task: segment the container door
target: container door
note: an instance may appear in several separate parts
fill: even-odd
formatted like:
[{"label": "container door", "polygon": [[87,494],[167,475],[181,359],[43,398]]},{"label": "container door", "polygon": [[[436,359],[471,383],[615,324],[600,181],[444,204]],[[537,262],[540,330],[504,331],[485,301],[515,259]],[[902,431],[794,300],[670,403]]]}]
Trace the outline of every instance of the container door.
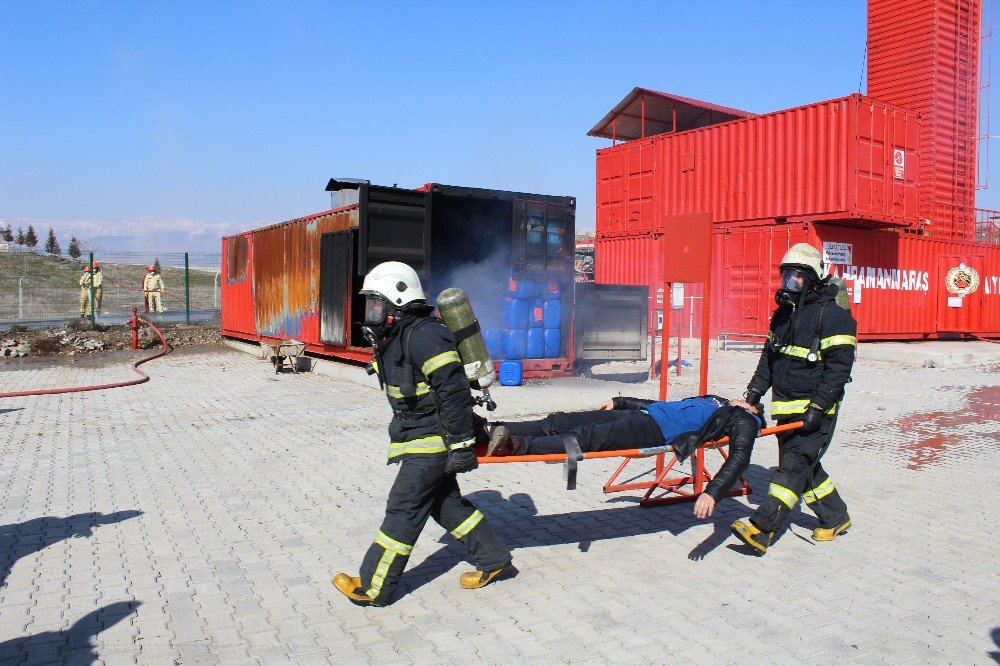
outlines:
[{"label": "container door", "polygon": [[937,286],[938,300],[937,306],[938,320],[938,331],[956,333],[969,332],[973,333],[982,332],[983,290],[981,283],[983,257],[972,255],[952,255],[939,257]]},{"label": "container door", "polygon": [[352,231],[342,231],[324,234],[321,238],[320,259],[320,340],[325,343],[346,346],[347,324],[349,317],[351,263]]},{"label": "container door", "polygon": [[359,275],[365,275],[371,268],[385,261],[401,261],[407,263],[423,277],[429,277],[430,271],[431,197],[427,192],[363,184],[361,188],[360,197],[359,245],[357,270]]},{"label": "container door", "polygon": [[586,283],[575,283],[574,319],[575,359],[580,361],[625,360],[646,360],[647,337],[648,287]]}]

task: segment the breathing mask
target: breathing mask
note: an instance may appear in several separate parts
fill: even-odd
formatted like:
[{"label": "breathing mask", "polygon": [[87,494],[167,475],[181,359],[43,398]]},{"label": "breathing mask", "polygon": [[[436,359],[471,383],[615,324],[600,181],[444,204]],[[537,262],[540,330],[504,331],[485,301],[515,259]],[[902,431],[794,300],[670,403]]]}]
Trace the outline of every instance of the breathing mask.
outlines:
[{"label": "breathing mask", "polygon": [[775,301],[779,306],[786,305],[796,306],[804,292],[810,288],[814,279],[810,271],[794,266],[782,266],[781,271],[781,276],[779,289],[775,295]]},{"label": "breathing mask", "polygon": [[365,298],[365,309],[363,327],[369,335],[372,344],[384,338],[393,325],[395,317],[395,309],[380,295],[368,294]]}]

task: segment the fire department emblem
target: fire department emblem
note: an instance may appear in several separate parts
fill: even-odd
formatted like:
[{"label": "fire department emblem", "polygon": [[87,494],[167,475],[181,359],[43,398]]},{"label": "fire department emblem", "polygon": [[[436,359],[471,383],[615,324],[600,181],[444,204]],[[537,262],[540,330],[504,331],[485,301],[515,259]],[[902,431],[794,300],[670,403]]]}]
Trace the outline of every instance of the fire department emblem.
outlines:
[{"label": "fire department emblem", "polygon": [[963,296],[973,293],[977,290],[980,282],[980,278],[977,271],[973,268],[962,263],[958,266],[951,269],[947,272],[945,279],[945,286],[950,293]]}]

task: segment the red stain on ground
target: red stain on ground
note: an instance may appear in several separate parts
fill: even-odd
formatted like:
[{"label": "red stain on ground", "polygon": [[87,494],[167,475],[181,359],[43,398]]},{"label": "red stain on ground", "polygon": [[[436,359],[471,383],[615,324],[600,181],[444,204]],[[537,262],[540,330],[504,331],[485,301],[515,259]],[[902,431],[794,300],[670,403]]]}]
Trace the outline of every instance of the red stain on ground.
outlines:
[{"label": "red stain on ground", "polygon": [[973,387],[969,392],[967,406],[953,411],[923,413],[904,417],[889,426],[898,429],[906,439],[899,448],[909,454],[908,469],[919,470],[926,466],[940,463],[948,452],[955,452],[954,447],[968,445],[968,436],[960,431],[971,422],[979,423],[987,422],[998,427],[984,433],[976,433],[976,438],[993,439],[1000,443],[1000,386]]}]

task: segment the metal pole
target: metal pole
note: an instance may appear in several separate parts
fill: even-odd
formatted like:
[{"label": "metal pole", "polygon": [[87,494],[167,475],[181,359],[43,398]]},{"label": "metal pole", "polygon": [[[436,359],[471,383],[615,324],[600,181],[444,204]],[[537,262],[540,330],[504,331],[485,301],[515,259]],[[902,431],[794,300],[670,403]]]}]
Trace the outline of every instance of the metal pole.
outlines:
[{"label": "metal pole", "polygon": [[214,281],[213,292],[213,308],[217,310],[219,306],[218,302],[219,294],[219,283],[220,273],[218,270],[215,275]]},{"label": "metal pole", "polygon": [[184,254],[184,271],[185,293],[186,323],[190,325],[190,294],[189,271],[189,255],[186,251]]},{"label": "metal pole", "polygon": [[24,277],[20,277],[18,285],[18,320],[24,320],[23,305],[23,291]]},{"label": "metal pole", "polygon": [[89,286],[89,303],[91,326],[91,330],[96,330],[96,314],[94,304],[94,256],[92,251],[89,254],[90,275]]}]

